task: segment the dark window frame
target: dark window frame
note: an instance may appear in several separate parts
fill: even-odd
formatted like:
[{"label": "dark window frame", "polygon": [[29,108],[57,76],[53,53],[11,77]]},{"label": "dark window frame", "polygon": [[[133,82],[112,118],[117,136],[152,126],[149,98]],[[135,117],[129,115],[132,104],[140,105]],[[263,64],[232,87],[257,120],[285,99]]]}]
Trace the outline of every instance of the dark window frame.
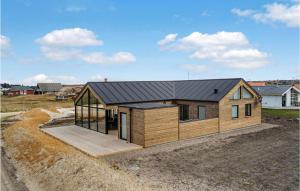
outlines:
[{"label": "dark window frame", "polygon": [[180,104],[179,107],[179,115],[180,121],[185,121],[189,120],[189,105],[187,104]]},{"label": "dark window frame", "polygon": [[[245,104],[245,116],[248,117],[252,116],[252,105],[250,102],[249,104]],[[250,108],[249,113],[247,107],[249,107],[250,105]]]},{"label": "dark window frame", "polygon": [[237,109],[237,116],[236,117],[232,116],[232,112],[231,111],[231,115],[232,119],[238,119],[239,117],[239,105],[232,105],[232,109],[233,111],[233,107],[236,107]]}]

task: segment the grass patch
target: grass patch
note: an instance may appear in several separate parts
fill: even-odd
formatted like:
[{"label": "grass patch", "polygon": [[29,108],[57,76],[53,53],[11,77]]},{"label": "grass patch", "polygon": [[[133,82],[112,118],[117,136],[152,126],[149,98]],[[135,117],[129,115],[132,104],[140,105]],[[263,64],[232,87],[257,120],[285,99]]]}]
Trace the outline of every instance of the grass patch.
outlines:
[{"label": "grass patch", "polygon": [[279,117],[283,117],[293,119],[299,118],[299,114],[300,114],[298,109],[289,110],[287,109],[262,109],[262,115],[265,116]]},{"label": "grass patch", "polygon": [[46,109],[55,110],[56,107],[66,108],[67,107],[74,107],[73,100],[60,101],[56,101],[54,95],[25,95],[23,96],[12,96],[14,97],[8,96],[1,96],[1,112],[11,112],[22,111],[26,111],[30,110],[34,108],[42,108]]}]

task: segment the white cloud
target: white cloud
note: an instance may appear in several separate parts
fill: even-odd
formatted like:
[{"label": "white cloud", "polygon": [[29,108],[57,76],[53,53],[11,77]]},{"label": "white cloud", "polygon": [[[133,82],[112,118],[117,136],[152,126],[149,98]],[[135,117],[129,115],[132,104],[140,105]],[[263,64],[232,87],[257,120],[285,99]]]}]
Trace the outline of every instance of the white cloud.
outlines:
[{"label": "white cloud", "polygon": [[133,54],[132,54],[128,52],[120,52],[116,53],[111,56],[107,56],[103,53],[99,52],[93,52],[95,53],[82,54],[81,53],[80,58],[84,61],[88,63],[95,64],[115,64],[128,63],[132,63],[136,61],[136,59]]},{"label": "white cloud", "polygon": [[244,16],[249,16],[255,13],[255,11],[250,9],[244,10],[242,10],[234,8],[234,9],[231,10],[232,13],[237,15],[239,16],[246,17]]},{"label": "white cloud", "polygon": [[163,46],[176,40],[177,34],[169,34],[167,35],[166,35],[164,39],[160,40],[158,43],[159,46]]},{"label": "white cloud", "polygon": [[223,46],[228,45],[241,45],[248,44],[248,41],[244,34],[240,32],[228,32],[223,31],[213,34],[205,34],[198,32],[194,32],[180,40],[181,41],[183,45],[187,45],[189,47],[202,47],[207,45],[210,46],[214,46],[222,48]]},{"label": "white cloud", "polygon": [[183,67],[183,68],[189,71],[196,73],[200,73],[206,71],[207,71],[208,67],[207,69],[207,66],[203,65],[187,64],[181,66]]},{"label": "white cloud", "polygon": [[25,78],[22,82],[22,84],[29,85],[36,85],[36,83],[46,83],[59,82],[65,84],[71,84],[78,83],[78,80],[73,76],[64,75],[56,76],[48,76],[44,74],[38,74],[36,75],[31,77]]},{"label": "white cloud", "polygon": [[0,35],[0,39],[1,53],[1,58],[4,58],[8,56],[9,55],[10,43],[10,39],[7,37],[3,35]]},{"label": "white cloud", "polygon": [[91,31],[86,29],[78,28],[68,28],[70,29],[55,30],[49,33],[48,33],[41,38],[37,39],[36,42],[37,42],[43,46],[59,46],[64,47],[68,46],[72,47],[77,46],[91,46],[102,45],[103,41],[97,39],[95,34]]},{"label": "white cloud", "polygon": [[101,75],[96,75],[91,77],[91,81],[97,82],[100,81],[104,81],[105,79],[105,77]]},{"label": "white cloud", "polygon": [[[266,23],[272,23],[277,22],[286,24],[289,27],[300,27],[300,5],[299,1],[294,1],[294,3],[290,5],[286,4],[276,3],[264,5],[265,10],[264,12],[260,12],[256,11],[249,12],[249,10],[244,10],[244,11],[237,9],[232,9],[235,10],[237,11],[231,11],[235,14],[239,16],[248,16],[255,20],[259,22]],[[244,15],[238,13],[245,13],[247,12],[249,13]]]},{"label": "white cloud", "polygon": [[81,50],[72,48],[65,49],[63,48],[59,48],[43,46],[40,49],[44,56],[52,60],[58,61],[62,61],[67,60],[74,59],[81,54]]},{"label": "white cloud", "polygon": [[183,37],[168,44],[164,46],[167,50],[187,52],[190,53],[190,57],[199,60],[206,60],[224,64],[226,66],[234,68],[258,68],[263,66],[267,64],[267,54],[256,49],[252,47],[247,38],[243,33],[239,32],[227,32],[223,31],[212,34],[205,34],[198,32],[194,32],[187,36]]},{"label": "white cloud", "polygon": [[35,41],[41,45],[40,49],[44,56],[52,60],[58,61],[73,60],[77,60],[82,61],[87,63],[102,64],[113,64],[132,63],[136,61],[135,57],[132,53],[128,52],[122,51],[112,54],[112,56],[108,56],[102,52],[89,52],[84,50],[85,47],[92,46],[99,46],[103,44],[103,41],[96,38],[96,35],[91,31],[86,29],[76,28],[69,29],[55,30],[45,35],[41,38],[40,38]]}]

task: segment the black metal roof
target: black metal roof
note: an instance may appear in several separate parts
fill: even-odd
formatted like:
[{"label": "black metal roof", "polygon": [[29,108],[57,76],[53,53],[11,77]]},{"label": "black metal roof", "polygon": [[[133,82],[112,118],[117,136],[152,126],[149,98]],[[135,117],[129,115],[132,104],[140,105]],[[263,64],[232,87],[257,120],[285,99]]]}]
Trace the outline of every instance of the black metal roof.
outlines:
[{"label": "black metal roof", "polygon": [[23,91],[28,90],[32,90],[34,89],[29,86],[22,86],[18,85],[16,86],[11,86],[10,92],[11,91]]},{"label": "black metal roof", "polygon": [[37,83],[37,91],[50,92],[58,92],[62,87],[61,83]]},{"label": "black metal roof", "polygon": [[[219,79],[197,80],[168,81],[134,81],[112,82],[88,82],[87,85],[94,90],[94,91],[102,100],[106,104],[122,104],[129,103],[148,102],[152,101],[173,100],[188,100],[211,101],[218,101],[222,99],[242,78],[234,78],[230,79]],[[217,89],[217,93],[215,93],[215,89]]]},{"label": "black metal roof", "polygon": [[161,108],[176,107],[177,107],[177,105],[171,104],[155,103],[136,103],[134,104],[129,104],[119,105],[122,107],[134,108],[139,109],[148,109]]},{"label": "black metal roof", "polygon": [[259,94],[264,96],[269,95],[280,96],[285,93],[288,89],[292,87],[293,86],[287,85],[270,85],[266,86],[253,86],[253,87]]}]

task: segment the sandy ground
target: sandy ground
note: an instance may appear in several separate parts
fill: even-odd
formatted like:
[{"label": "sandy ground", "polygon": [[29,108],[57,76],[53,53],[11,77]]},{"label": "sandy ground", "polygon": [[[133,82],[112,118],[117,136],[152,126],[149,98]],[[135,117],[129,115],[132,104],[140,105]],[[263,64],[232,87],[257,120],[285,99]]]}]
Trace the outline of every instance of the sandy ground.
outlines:
[{"label": "sandy ground", "polygon": [[13,172],[20,182],[24,182],[26,186],[29,190],[39,191],[46,190],[68,190],[72,191],[93,190],[154,190],[145,183],[137,181],[137,178],[123,171],[116,170],[105,161],[101,159],[92,158],[57,140],[41,132],[39,128],[40,125],[46,123],[51,119],[48,114],[38,109],[34,109],[25,113],[22,120],[4,127],[3,136],[4,141],[3,148],[6,153],[5,157],[9,158],[11,162],[17,171]]},{"label": "sandy ground", "polygon": [[6,185],[7,191],[13,185],[20,186],[21,190],[29,189],[34,191],[53,190],[79,190],[169,190],[298,190],[299,184],[299,132],[298,121],[292,120],[267,118],[265,122],[280,124],[280,127],[272,128],[265,126],[263,131],[257,131],[256,127],[244,129],[237,131],[189,140],[160,145],[139,151],[124,153],[101,159],[92,158],[57,140],[41,132],[39,126],[50,121],[66,118],[72,114],[67,111],[42,111],[38,109],[34,109],[25,113],[15,122],[6,126],[2,134],[4,139],[3,146],[7,158],[11,164],[15,168],[6,168],[7,172],[2,174],[4,178],[11,177]]},{"label": "sandy ground", "polygon": [[299,190],[299,132],[298,121],[278,121],[281,126],[247,134],[227,136],[220,137],[217,139],[204,138],[210,140],[185,147],[177,148],[173,150],[169,149],[154,148],[146,149],[142,152],[127,153],[126,157],[119,155],[108,157],[107,159],[112,165],[138,177],[142,181],[148,181],[153,187],[161,185],[165,186],[169,190]]},{"label": "sandy ground", "polygon": [[4,153],[2,153],[1,156],[1,191],[28,191],[28,190],[25,184],[21,181],[20,181],[16,175],[16,170]]},{"label": "sandy ground", "polygon": [[20,114],[23,112],[8,112],[4,113],[0,113],[0,119],[1,123],[2,121],[7,119],[13,116],[15,116]]}]

